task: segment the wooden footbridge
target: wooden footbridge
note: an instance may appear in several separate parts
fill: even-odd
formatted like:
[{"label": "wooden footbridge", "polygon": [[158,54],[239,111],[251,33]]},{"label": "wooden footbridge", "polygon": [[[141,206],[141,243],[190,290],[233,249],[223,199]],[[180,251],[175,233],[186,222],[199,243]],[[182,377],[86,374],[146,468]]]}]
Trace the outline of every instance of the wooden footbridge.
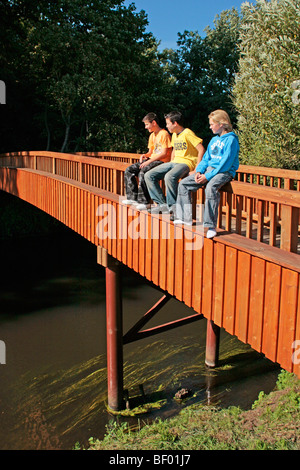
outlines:
[{"label": "wooden footbridge", "polygon": [[[139,158],[137,154],[106,153],[82,154],[68,154],[30,151],[0,155],[0,189],[24,200],[49,214],[97,246],[98,262],[106,267],[108,405],[115,411],[123,406],[123,344],[202,318],[207,319],[206,365],[214,367],[217,363],[219,332],[222,328],[285,369],[300,376],[300,258],[299,253],[300,191],[300,172],[267,168],[240,166],[236,179],[223,189],[220,202],[218,236],[212,240],[205,238],[201,222],[204,192],[200,189],[195,197],[194,206],[197,223],[191,227],[174,225],[167,216],[154,215],[125,206],[121,202],[124,191],[124,172],[127,166]],[[122,304],[119,268],[122,263],[161,288],[162,298],[124,335],[122,323]],[[191,307],[191,316],[149,329],[143,328],[171,296]]]}]

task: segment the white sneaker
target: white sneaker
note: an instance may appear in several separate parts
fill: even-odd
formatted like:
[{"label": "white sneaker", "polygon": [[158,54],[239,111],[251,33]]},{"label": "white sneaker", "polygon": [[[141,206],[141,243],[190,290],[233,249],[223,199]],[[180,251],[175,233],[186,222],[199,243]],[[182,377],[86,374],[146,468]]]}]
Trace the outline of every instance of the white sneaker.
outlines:
[{"label": "white sneaker", "polygon": [[214,229],[209,229],[206,234],[206,238],[210,238],[210,239],[215,237],[217,234],[216,230]]},{"label": "white sneaker", "polygon": [[144,204],[140,203],[142,204],[137,204],[136,207],[137,210],[145,210],[149,208],[150,206],[150,204]]},{"label": "white sneaker", "polygon": [[170,212],[167,204],[158,204],[156,205],[157,206],[151,207],[151,213],[154,214],[170,214]]},{"label": "white sneaker", "polygon": [[123,203],[121,204],[130,205],[134,205],[138,204],[137,201],[128,199],[125,199],[121,201]]},{"label": "white sneaker", "polygon": [[193,223],[191,222],[184,221],[179,219],[175,219],[177,220],[174,220],[174,224],[182,224],[192,226]]}]

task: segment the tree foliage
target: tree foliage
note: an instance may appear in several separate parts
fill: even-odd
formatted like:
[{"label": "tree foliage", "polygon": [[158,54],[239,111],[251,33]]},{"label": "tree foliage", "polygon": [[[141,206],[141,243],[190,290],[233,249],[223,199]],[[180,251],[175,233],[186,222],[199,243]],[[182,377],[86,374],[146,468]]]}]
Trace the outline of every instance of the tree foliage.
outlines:
[{"label": "tree foliage", "polygon": [[18,102],[13,99],[12,114],[24,116],[25,108],[29,114],[27,120],[21,124],[14,122],[14,131],[18,136],[18,145],[13,149],[24,148],[25,136],[29,136],[29,142],[35,137],[36,143],[52,150],[119,150],[135,151],[146,143],[144,130],[140,120],[150,110],[161,111],[166,101],[167,80],[157,58],[157,44],[152,34],[146,32],[147,18],[144,10],[136,14],[134,4],[125,9],[122,0],[98,0],[91,2],[84,0],[60,0],[51,2],[31,0],[13,0],[0,4],[5,14],[1,21],[15,19],[11,24],[10,55],[3,49],[0,60],[7,64],[7,73],[3,78],[7,81],[9,97],[13,96],[12,90],[27,97]]},{"label": "tree foliage", "polygon": [[182,34],[178,33],[178,51],[165,51],[165,63],[173,79],[173,91],[177,107],[183,110],[188,125],[201,136],[210,139],[211,134],[208,128],[208,114],[215,109],[220,108],[226,109],[234,119],[235,115],[230,96],[239,58],[238,43],[240,18],[237,9],[226,10],[215,17],[213,29],[208,26],[205,30],[205,37],[201,36],[198,31],[194,32],[186,31]]},{"label": "tree foliage", "polygon": [[125,8],[123,0],[0,0],[0,79],[6,83],[7,105],[0,106],[1,122],[0,151],[47,149],[59,151],[144,151],[147,144],[147,137],[141,120],[148,111],[157,112],[164,126],[163,115],[176,108],[183,112],[186,124],[207,142],[211,137],[207,116],[213,109],[222,108],[229,112],[234,124],[237,120],[243,163],[299,169],[300,89],[299,51],[300,33],[300,0],[257,0],[256,5],[243,3],[241,16],[236,9],[226,10],[215,17],[214,28],[206,28],[204,37],[196,31],[178,32],[178,49],[158,52],[158,41],[146,29],[148,23],[146,11],[137,12],[134,3]]},{"label": "tree foliage", "polygon": [[294,169],[300,169],[299,147],[300,143],[300,119],[298,94],[300,89],[300,63],[299,59],[300,29],[300,0],[258,0],[255,6],[248,3],[243,4],[242,11],[242,21],[240,33],[240,52],[239,71],[236,77],[233,93],[233,100],[239,116],[238,123],[240,138],[242,162],[255,165],[280,167]]}]

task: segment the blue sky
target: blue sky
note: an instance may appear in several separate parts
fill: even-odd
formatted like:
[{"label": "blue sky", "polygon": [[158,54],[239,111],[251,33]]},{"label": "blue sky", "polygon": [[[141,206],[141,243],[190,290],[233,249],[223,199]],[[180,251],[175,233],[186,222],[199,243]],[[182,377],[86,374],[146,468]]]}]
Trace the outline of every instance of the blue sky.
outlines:
[{"label": "blue sky", "polygon": [[[235,6],[240,13],[240,6],[245,0],[154,0],[125,0],[124,5],[127,6],[131,3],[135,4],[137,13],[143,9],[147,13],[149,24],[147,30],[153,33],[156,38],[161,41],[160,49],[169,48],[177,49],[178,32],[182,33],[186,30],[191,31],[198,31],[200,35],[205,36],[204,29],[207,26],[213,27],[213,21],[216,15],[221,13],[224,10],[230,9]],[[249,3],[257,3],[253,0],[249,0]]]}]

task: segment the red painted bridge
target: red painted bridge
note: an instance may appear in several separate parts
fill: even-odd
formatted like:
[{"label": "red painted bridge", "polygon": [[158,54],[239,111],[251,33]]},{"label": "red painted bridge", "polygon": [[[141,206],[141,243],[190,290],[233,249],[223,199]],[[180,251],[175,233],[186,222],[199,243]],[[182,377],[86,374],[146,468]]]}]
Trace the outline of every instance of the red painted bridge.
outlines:
[{"label": "red painted bridge", "polygon": [[[200,188],[194,199],[194,213],[197,223],[191,227],[173,225],[169,217],[154,215],[125,206],[121,202],[124,192],[124,172],[127,166],[139,158],[136,154],[111,153],[69,154],[30,151],[0,155],[0,189],[24,200],[49,214],[97,246],[98,262],[106,267],[107,309],[107,344],[108,400],[110,408],[116,410],[123,406],[123,344],[202,318],[207,320],[206,364],[213,367],[218,360],[218,329],[222,328],[285,369],[300,376],[300,224],[300,172],[280,169],[240,166],[235,180],[223,188],[220,201],[218,236],[211,240],[205,238],[201,222],[204,193]],[[124,335],[122,329],[122,305],[119,270],[122,263],[161,288],[163,298]],[[191,307],[191,316],[151,329],[142,328],[171,296]]]}]

